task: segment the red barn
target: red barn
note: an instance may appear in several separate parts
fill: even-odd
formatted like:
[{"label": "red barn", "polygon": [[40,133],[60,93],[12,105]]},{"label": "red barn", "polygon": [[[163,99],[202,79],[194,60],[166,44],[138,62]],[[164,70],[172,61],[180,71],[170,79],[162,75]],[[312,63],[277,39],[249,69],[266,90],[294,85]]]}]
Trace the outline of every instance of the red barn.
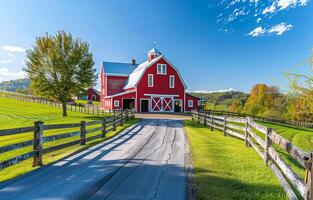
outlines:
[{"label": "red barn", "polygon": [[87,100],[95,101],[99,101],[100,100],[100,96],[99,92],[95,89],[93,88],[89,88],[87,91],[87,98],[88,98]]},{"label": "red barn", "polygon": [[178,70],[167,58],[154,48],[149,51],[147,61],[137,65],[134,60],[130,63],[103,62],[101,73],[101,107],[106,110],[113,109],[135,109],[136,112],[187,112],[197,108],[199,99],[187,93],[186,92],[187,87],[181,75]]}]

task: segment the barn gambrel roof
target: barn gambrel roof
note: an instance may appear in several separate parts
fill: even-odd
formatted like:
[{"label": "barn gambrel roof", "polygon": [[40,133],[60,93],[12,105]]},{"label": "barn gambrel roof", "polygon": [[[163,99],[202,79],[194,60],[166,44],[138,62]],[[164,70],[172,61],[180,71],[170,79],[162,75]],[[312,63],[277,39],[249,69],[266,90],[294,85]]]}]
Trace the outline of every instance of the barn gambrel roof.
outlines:
[{"label": "barn gambrel roof", "polygon": [[177,68],[168,61],[165,56],[161,55],[149,62],[149,61],[147,61],[141,64],[131,73],[130,74],[127,82],[124,88],[125,89],[133,88],[136,87],[139,82],[147,69],[151,66],[157,62],[162,58],[176,71],[179,77],[182,82],[185,89],[187,89],[187,87],[180,73]]}]

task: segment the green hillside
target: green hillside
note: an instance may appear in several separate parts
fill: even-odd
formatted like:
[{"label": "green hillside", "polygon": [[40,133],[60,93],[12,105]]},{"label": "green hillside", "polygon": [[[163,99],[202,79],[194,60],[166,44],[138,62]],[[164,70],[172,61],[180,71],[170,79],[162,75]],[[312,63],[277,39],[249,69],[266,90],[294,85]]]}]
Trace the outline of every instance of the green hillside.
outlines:
[{"label": "green hillside", "polygon": [[68,111],[68,117],[62,117],[62,109],[54,108],[48,105],[28,102],[23,102],[15,100],[3,98],[0,98],[0,129],[14,128],[18,127],[29,126],[33,125],[33,122],[38,121],[44,121],[45,124],[70,123],[77,123],[83,120],[88,121],[99,119],[99,117],[91,115]]},{"label": "green hillside", "polygon": [[198,97],[202,97],[206,102],[206,109],[222,110],[229,111],[229,107],[230,107],[233,101],[239,101],[243,106],[249,96],[249,94],[237,91],[228,91],[227,92],[223,92],[203,93],[190,93],[193,95]]},{"label": "green hillside", "polygon": [[13,91],[11,92],[22,91],[27,91],[29,87],[30,82],[29,79],[25,78],[21,79],[19,79],[7,81],[4,81],[0,83],[0,90]]}]

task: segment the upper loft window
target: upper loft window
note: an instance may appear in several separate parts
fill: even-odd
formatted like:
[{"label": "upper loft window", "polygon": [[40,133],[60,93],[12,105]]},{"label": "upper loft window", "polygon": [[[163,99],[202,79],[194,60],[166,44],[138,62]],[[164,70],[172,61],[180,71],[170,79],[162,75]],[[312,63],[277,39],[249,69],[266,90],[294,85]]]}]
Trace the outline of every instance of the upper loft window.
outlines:
[{"label": "upper loft window", "polygon": [[167,67],[166,64],[157,64],[157,74],[166,75],[167,71]]},{"label": "upper loft window", "polygon": [[154,82],[153,84],[154,81],[153,78],[153,74],[148,74],[148,87],[153,87]]}]

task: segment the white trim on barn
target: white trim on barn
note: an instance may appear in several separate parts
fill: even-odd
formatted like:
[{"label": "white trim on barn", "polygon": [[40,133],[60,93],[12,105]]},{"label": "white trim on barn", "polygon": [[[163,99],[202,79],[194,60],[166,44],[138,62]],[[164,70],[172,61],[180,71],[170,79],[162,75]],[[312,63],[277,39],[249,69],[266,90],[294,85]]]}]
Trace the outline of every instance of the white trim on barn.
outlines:
[{"label": "white trim on barn", "polygon": [[179,95],[173,94],[144,94],[144,96],[148,96],[163,97],[179,97]]}]

